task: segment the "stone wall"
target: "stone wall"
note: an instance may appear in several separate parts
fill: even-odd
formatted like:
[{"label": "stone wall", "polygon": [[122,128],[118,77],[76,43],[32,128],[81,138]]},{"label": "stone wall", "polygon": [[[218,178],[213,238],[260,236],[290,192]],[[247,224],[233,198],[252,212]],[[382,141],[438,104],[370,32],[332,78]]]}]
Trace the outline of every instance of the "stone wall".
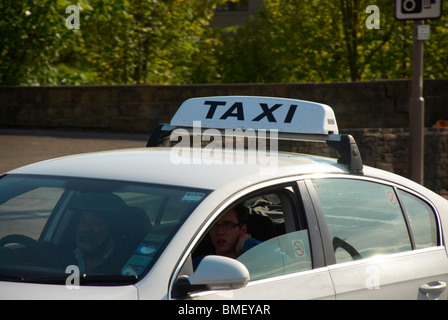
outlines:
[{"label": "stone wall", "polygon": [[[391,80],[388,81],[348,83],[283,84],[159,85],[105,86],[62,86],[40,87],[0,87],[0,127],[90,130],[111,132],[150,133],[159,122],[168,122],[183,100],[193,97],[229,95],[251,95],[274,96],[301,99],[326,103],[334,109],[341,132],[353,134],[357,141],[365,164],[381,168],[408,177],[408,105],[410,89],[410,80]],[[425,140],[425,185],[437,191],[448,188],[448,128],[430,128],[438,120],[443,119],[448,120],[448,80],[425,80],[424,85],[426,135]],[[307,152],[309,150],[298,150],[293,146],[293,151]],[[315,144],[312,150],[316,151]]]},{"label": "stone wall", "polygon": [[[392,80],[390,81],[343,83],[290,84],[180,85],[87,86],[16,87],[0,87],[0,127],[11,127],[69,128],[123,132],[149,133],[160,122],[168,122],[181,103],[187,98],[205,96],[234,95],[254,95],[275,96],[301,99],[326,103],[334,109],[340,128],[406,128],[408,124],[408,108],[410,80]],[[448,80],[426,80],[424,86],[425,108],[425,126],[430,127],[439,119],[448,119]]]}]

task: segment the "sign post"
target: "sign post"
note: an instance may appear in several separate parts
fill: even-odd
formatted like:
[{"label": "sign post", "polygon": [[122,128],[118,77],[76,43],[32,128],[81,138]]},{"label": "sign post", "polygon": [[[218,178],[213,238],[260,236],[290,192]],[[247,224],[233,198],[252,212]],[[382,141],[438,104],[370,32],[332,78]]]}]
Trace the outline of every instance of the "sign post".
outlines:
[{"label": "sign post", "polygon": [[423,184],[424,178],[424,110],[423,85],[423,40],[418,40],[418,28],[424,23],[420,20],[414,22],[413,42],[412,51],[412,70],[411,93],[409,109],[409,129],[410,151],[410,178],[418,183]]},{"label": "sign post", "polygon": [[437,19],[441,17],[442,0],[395,0],[395,18],[398,20],[414,20],[412,55],[412,70],[411,93],[409,109],[410,159],[410,178],[416,182],[424,184],[424,109],[423,86],[423,41],[429,40],[429,25],[424,25],[423,19]]}]

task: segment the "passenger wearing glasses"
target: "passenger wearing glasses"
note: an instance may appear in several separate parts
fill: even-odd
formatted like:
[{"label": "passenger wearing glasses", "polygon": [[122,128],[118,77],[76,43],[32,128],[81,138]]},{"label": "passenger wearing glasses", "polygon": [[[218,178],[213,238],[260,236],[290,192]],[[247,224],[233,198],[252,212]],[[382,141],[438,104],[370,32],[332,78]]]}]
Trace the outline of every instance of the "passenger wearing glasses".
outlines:
[{"label": "passenger wearing glasses", "polygon": [[194,270],[199,264],[206,255],[220,255],[235,259],[261,242],[251,236],[247,231],[247,227],[249,211],[248,207],[238,206],[227,211],[210,229],[208,235],[210,241],[213,247],[214,251],[204,255],[200,255],[193,259]]},{"label": "passenger wearing glasses", "polygon": [[217,255],[225,256],[236,259],[243,253],[261,242],[252,237],[247,231],[248,212],[246,208],[240,206],[231,209],[220,218],[211,229],[209,232],[209,236]]}]

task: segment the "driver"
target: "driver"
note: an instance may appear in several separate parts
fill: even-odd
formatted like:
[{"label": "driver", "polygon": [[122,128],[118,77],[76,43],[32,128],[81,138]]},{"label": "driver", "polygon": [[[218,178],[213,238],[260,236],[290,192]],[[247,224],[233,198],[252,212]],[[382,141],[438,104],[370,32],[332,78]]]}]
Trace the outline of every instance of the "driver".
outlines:
[{"label": "driver", "polygon": [[75,239],[76,243],[76,247],[74,251],[75,264],[79,267],[81,273],[98,274],[104,274],[117,272],[114,268],[114,255],[117,243],[120,238],[120,230],[123,225],[125,204],[122,199],[115,195],[110,193],[83,193],[73,198],[72,201],[71,209],[79,212],[79,218],[77,226]]}]

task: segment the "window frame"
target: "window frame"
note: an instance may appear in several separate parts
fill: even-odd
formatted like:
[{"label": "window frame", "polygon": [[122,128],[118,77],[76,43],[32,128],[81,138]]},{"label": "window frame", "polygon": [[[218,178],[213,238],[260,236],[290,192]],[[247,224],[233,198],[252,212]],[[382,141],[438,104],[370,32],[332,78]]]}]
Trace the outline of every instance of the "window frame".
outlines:
[{"label": "window frame", "polygon": [[[313,181],[319,179],[335,179],[354,180],[374,183],[378,183],[393,189],[395,193],[409,234],[411,246],[411,250],[402,252],[405,253],[412,252],[419,249],[415,247],[415,242],[409,218],[399,196],[399,191],[406,192],[420,200],[431,208],[434,215],[434,220],[436,225],[437,239],[437,244],[434,246],[423,248],[420,250],[443,246],[443,236],[441,228],[441,224],[440,215],[437,209],[429,199],[417,192],[402,185],[389,181],[366,176],[342,175],[333,174],[323,175],[315,175],[307,176],[304,181],[307,188],[316,214],[316,218],[321,234],[324,250],[326,265],[331,265],[338,264],[336,261],[336,256],[333,249],[332,241],[324,212],[315,189],[313,185]],[[361,259],[362,260],[369,259],[369,257]]]},{"label": "window frame", "polygon": [[[283,212],[285,221],[285,232],[284,234],[296,232],[302,230],[307,229],[307,222],[301,220],[305,219],[305,214],[303,211],[303,207],[300,203],[300,199],[298,199],[298,191],[294,179],[293,181],[286,183],[275,184],[258,189],[238,198],[228,205],[221,207],[220,214],[209,220],[209,225],[201,238],[197,243],[198,244],[206,237],[212,225],[222,217],[228,209],[243,203],[256,197],[265,195],[276,194],[279,198],[285,208]],[[311,256],[312,270],[314,266]],[[288,190],[290,188],[293,190]]]},{"label": "window frame", "polygon": [[[185,270],[190,270],[187,264],[191,263],[191,254],[202,240],[207,234],[212,225],[216,221],[232,206],[262,194],[274,193],[282,189],[291,188],[290,192],[291,197],[288,199],[294,218],[295,230],[289,230],[289,232],[295,232],[300,230],[301,222],[305,223],[305,227],[308,231],[309,243],[311,251],[311,269],[307,271],[299,271],[286,275],[289,276],[311,271],[318,268],[324,267],[322,249],[323,247],[320,238],[320,233],[315,223],[315,214],[311,200],[308,192],[304,186],[303,177],[295,177],[283,178],[261,183],[239,191],[211,211],[206,221],[200,225],[194,236],[186,246],[184,251],[172,273],[170,283],[168,287],[168,297],[170,300],[176,282]],[[273,277],[255,281],[260,281],[269,282],[283,276],[275,276]],[[202,293],[207,294],[207,291],[203,291]]]}]

